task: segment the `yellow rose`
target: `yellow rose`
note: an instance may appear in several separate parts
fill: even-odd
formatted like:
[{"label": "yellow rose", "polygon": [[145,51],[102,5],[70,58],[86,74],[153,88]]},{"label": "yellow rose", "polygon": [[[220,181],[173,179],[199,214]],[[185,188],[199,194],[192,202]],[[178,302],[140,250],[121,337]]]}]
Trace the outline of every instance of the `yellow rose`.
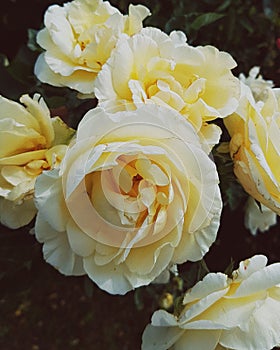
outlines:
[{"label": "yellow rose", "polygon": [[240,263],[239,269],[234,271],[231,279],[222,273],[210,273],[186,293],[183,300],[183,309],[177,317],[163,310],[156,311],[152,317],[152,323],[146,327],[143,335],[142,350],[177,350],[181,349],[188,350],[224,350],[228,349],[243,350],[270,350],[280,342],[280,262],[267,266],[267,258],[262,255],[257,255]]},{"label": "yellow rose", "polygon": [[160,106],[143,104],[141,108],[134,111],[123,111],[111,114],[99,108],[89,111],[79,125],[75,141],[68,150],[61,164],[61,169],[42,173],[37,180],[35,188],[35,200],[38,210],[35,228],[35,233],[38,240],[43,243],[43,251],[45,259],[62,273],[68,275],[77,275],[86,274],[101,288],[112,294],[124,294],[130,290],[152,282],[171,266],[188,260],[195,261],[201,259],[215,240],[219,224],[222,205],[218,183],[218,175],[214,163],[202,149],[197,134],[191,125],[177,112]]},{"label": "yellow rose", "polygon": [[46,51],[39,56],[35,66],[35,74],[42,82],[57,86],[66,86],[86,94],[93,93],[94,81],[103,64],[107,61],[115,45],[118,38],[123,32],[132,35],[137,32],[142,28],[142,22],[150,13],[146,7],[139,5],[136,6],[130,5],[128,16],[124,16],[115,8],[108,3],[101,0],[75,0],[67,3],[62,6],[54,5],[50,6],[46,12],[44,20],[45,28],[38,33],[37,40],[38,44]]},{"label": "yellow rose", "polygon": [[50,118],[50,112],[43,99],[36,93],[32,100],[28,95],[24,95],[20,98],[20,102],[25,106],[0,96],[0,219],[1,223],[11,228],[17,228],[26,225],[34,218],[36,211],[33,201],[34,184],[37,177],[43,170],[47,170],[57,166],[60,162],[66,150],[66,145],[72,136],[74,131],[66,126],[59,117]]},{"label": "yellow rose", "polygon": [[230,153],[234,163],[234,172],[245,191],[258,201],[275,212],[280,216],[280,169],[279,165],[280,155],[280,89],[267,89],[265,100],[256,102],[253,97],[249,87],[242,84],[242,95],[239,107],[235,113],[229,117],[224,119],[225,126],[228,130],[231,137],[230,146]]},{"label": "yellow rose", "polygon": [[116,48],[107,62],[102,68],[96,80],[95,89],[95,94],[99,101],[99,105],[105,108],[119,110],[135,108],[143,103],[153,103],[175,109],[191,122],[195,129],[203,134],[210,148],[218,142],[221,132],[220,128],[213,124],[206,123],[218,117],[224,117],[234,112],[238,105],[239,93],[239,80],[232,75],[231,70],[236,64],[232,57],[227,53],[218,51],[214,46],[204,46],[192,47],[186,43],[186,38],[183,32],[173,32],[168,35],[156,28],[145,28],[132,37],[122,36],[119,40]]},{"label": "yellow rose", "polygon": [[269,80],[264,80],[262,76],[262,75],[259,74],[260,70],[260,67],[254,66],[256,67],[251,68],[249,72],[249,76],[247,78],[242,72],[239,76],[239,80],[240,78],[241,82],[249,86],[256,101],[260,101],[260,100],[264,101],[267,99],[268,95],[268,91],[274,86],[273,81]]}]

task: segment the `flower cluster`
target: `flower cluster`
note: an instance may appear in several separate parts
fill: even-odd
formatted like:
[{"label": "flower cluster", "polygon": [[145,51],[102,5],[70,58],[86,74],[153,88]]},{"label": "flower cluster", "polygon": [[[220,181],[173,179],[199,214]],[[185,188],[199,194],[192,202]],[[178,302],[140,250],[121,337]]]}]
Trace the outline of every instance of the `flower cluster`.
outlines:
[{"label": "flower cluster", "polygon": [[[217,168],[211,152],[219,143],[223,128],[215,122],[220,117],[231,138],[225,148],[232,160],[236,178],[248,195],[244,225],[253,233],[266,230],[275,223],[280,212],[280,94],[271,81],[264,80],[256,67],[246,76],[235,77],[231,70],[237,66],[231,55],[212,46],[191,46],[182,31],[173,31],[168,35],[158,28],[144,27],[142,21],[151,14],[147,7],[130,5],[128,15],[122,15],[116,8],[101,0],[74,0],[61,6],[51,5],[45,13],[44,26],[37,34],[37,42],[42,49],[34,68],[35,76],[42,82],[58,87],[67,87],[77,92],[77,98],[97,99],[97,107],[88,110],[79,123],[76,131],[67,126],[59,117],[52,117],[41,95],[23,95],[18,103],[0,96],[0,222],[11,228],[18,228],[28,224],[36,217],[33,231],[37,240],[42,243],[44,259],[64,275],[86,275],[102,289],[112,294],[124,294],[138,287],[168,280],[169,274],[177,265],[201,260],[216,240],[223,205]],[[241,263],[239,268],[229,277],[222,273],[210,273],[185,294],[180,310],[174,315],[162,310],[155,313],[143,336],[143,349],[268,349],[280,343],[280,272],[279,263],[266,266],[267,258],[259,255]]]},{"label": "flower cluster", "polygon": [[115,8],[108,3],[101,0],[75,0],[62,6],[54,5],[50,6],[46,12],[44,20],[45,27],[38,33],[37,40],[39,45],[45,50],[39,57],[35,66],[35,73],[40,80],[55,86],[67,86],[85,94],[89,94],[93,93],[95,80],[104,63],[108,60],[115,45],[122,33],[132,35],[140,31],[142,27],[142,20],[146,18],[150,13],[148,9],[141,5],[137,6],[130,5],[129,11],[129,15],[124,16]]}]

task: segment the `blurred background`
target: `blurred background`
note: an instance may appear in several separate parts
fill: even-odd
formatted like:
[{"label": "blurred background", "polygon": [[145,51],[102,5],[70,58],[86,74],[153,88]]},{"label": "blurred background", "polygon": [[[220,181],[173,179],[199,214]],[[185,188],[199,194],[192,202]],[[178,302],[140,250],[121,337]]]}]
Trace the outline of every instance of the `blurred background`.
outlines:
[{"label": "blurred background", "polygon": [[[230,271],[241,260],[256,254],[266,254],[270,263],[280,261],[280,228],[279,223],[268,231],[254,236],[244,227],[244,205],[246,196],[230,175],[221,174],[221,184],[225,205],[217,241],[211,248],[203,263],[186,263],[179,267],[182,278],[172,277],[169,284],[143,287],[124,296],[112,296],[100,290],[86,277],[65,277],[43,261],[41,246],[29,232],[33,223],[19,230],[10,230],[0,225],[0,348],[9,350],[108,349],[140,349],[141,335],[154,310],[160,307],[165,307],[172,311],[173,303],[183,290],[191,286],[208,271]],[[213,0],[194,1],[186,0],[170,0],[154,1],[142,0],[141,4],[146,5],[153,14],[145,22],[145,26],[156,26],[169,33],[173,30],[183,30],[192,46],[211,44],[230,53],[239,65],[233,72],[237,77],[242,71],[246,76],[252,66],[260,66],[263,77],[274,81],[276,87],[280,87],[280,0],[227,0],[223,1]],[[70,124],[75,127],[86,110],[94,105],[94,101],[84,101],[78,104],[74,103],[68,90],[55,88],[39,83],[33,75],[33,67],[38,53],[35,41],[36,31],[42,27],[44,12],[50,4],[62,4],[67,1],[37,0],[2,0],[0,19],[0,95],[16,100],[24,93],[41,92],[54,114],[59,114]],[[138,1],[112,0],[111,4],[115,6],[123,13],[127,13],[129,3],[141,3]],[[224,167],[224,159],[215,158],[220,170]]]}]

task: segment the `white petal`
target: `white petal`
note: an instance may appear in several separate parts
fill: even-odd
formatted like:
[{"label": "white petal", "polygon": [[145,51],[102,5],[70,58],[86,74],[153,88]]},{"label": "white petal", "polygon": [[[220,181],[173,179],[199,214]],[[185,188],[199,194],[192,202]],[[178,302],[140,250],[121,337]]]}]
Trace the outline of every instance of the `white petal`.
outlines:
[{"label": "white petal", "polygon": [[26,128],[30,129],[34,129],[35,131],[39,132],[39,126],[37,122],[35,117],[28,112],[26,108],[20,104],[18,103],[3,97],[4,96],[0,96],[0,104],[1,112],[0,119],[1,121],[5,119],[11,119],[15,121],[15,122],[26,126]]},{"label": "white petal", "polygon": [[17,204],[14,202],[0,197],[0,222],[4,225],[12,229],[16,229],[24,226],[30,223],[35,216],[37,212],[37,210],[33,202],[33,198],[25,200],[21,204]]},{"label": "white petal", "polygon": [[246,204],[245,219],[245,227],[248,228],[253,235],[256,235],[258,230],[261,232],[265,232],[265,231],[269,230],[269,228],[277,223],[277,215],[270,209],[261,204],[260,203],[261,209],[261,211],[255,200],[250,196]]},{"label": "white petal", "polygon": [[94,240],[90,237],[85,234],[71,219],[67,224],[67,234],[69,242],[70,245],[72,250],[78,255],[82,257],[85,257],[90,255],[94,252],[95,244]]},{"label": "white petal", "polygon": [[167,350],[171,348],[176,342],[184,332],[177,327],[156,327],[149,324],[145,329],[142,338],[142,345],[141,350]]},{"label": "white petal", "polygon": [[186,293],[184,297],[184,304],[186,304],[201,298],[207,297],[209,295],[214,292],[226,289],[228,285],[227,281],[227,277],[225,274],[221,273],[209,273],[204,277],[202,281],[200,281],[193,287],[188,291]]},{"label": "white petal", "polygon": [[[52,5],[54,6],[50,6],[45,14],[45,24],[49,31],[51,37],[54,43],[59,47],[61,51],[68,55],[70,54],[73,48],[74,38],[73,32],[70,24],[67,19],[67,15],[65,9],[57,5]],[[38,37],[39,42],[41,37]]]},{"label": "white petal", "polygon": [[119,294],[123,295],[135,288],[128,281],[124,273],[123,267],[120,265],[109,264],[104,266],[99,266],[95,264],[93,256],[84,258],[84,267],[86,272],[91,279],[102,289],[106,291],[111,294]]},{"label": "white petal", "polygon": [[59,232],[55,230],[38,214],[35,226],[35,235],[38,240],[43,243],[43,249],[44,259],[50,264],[56,268],[60,273],[67,275],[81,275],[85,274],[82,262],[82,258],[76,255],[72,250],[69,244],[66,232]]},{"label": "white petal", "polygon": [[248,332],[243,332],[237,328],[236,331],[224,331],[221,337],[220,342],[223,346],[236,349],[257,350],[255,349],[264,350],[269,350],[278,345],[280,341],[280,335],[279,331],[280,327],[280,304],[278,300],[276,301],[268,297],[265,302],[260,305],[252,315],[247,318],[247,323],[249,328]]},{"label": "white petal", "polygon": [[237,270],[233,271],[232,276],[233,274],[234,281],[241,281],[246,279],[253,273],[263,269],[267,264],[268,260],[266,256],[262,255],[255,255],[255,256],[240,262],[239,267]]},{"label": "white petal", "polygon": [[219,291],[213,292],[207,296],[199,300],[193,305],[192,305],[184,311],[182,313],[180,317],[179,323],[182,328],[188,328],[188,323],[186,322],[192,322],[190,321],[204,312],[204,311],[208,309],[226,294],[228,290],[228,288]]},{"label": "white petal", "polygon": [[65,231],[68,218],[68,211],[66,207],[63,195],[62,182],[58,169],[53,169],[55,170],[43,172],[37,179],[35,185],[35,203],[38,210],[40,210],[41,214],[45,219],[49,223],[58,231]]},{"label": "white petal", "polygon": [[164,310],[159,310],[153,313],[152,318],[151,322],[153,326],[164,327],[178,326],[178,322],[177,318],[173,315]]},{"label": "white petal", "polygon": [[265,267],[261,270],[255,272],[250,275],[246,280],[242,281],[239,287],[234,294],[234,298],[244,297],[270,288],[280,283],[280,263],[276,263]]},{"label": "white petal", "polygon": [[135,273],[141,275],[152,273],[153,277],[149,277],[153,280],[169,265],[173,252],[173,248],[169,245],[165,245],[159,241],[159,242],[142,247],[132,249],[129,255],[126,260],[127,265],[132,274]]},{"label": "white petal", "polygon": [[215,350],[218,343],[221,332],[220,330],[188,330],[190,331],[185,331],[184,333],[175,344],[175,350],[192,350],[196,349],[203,350]]}]

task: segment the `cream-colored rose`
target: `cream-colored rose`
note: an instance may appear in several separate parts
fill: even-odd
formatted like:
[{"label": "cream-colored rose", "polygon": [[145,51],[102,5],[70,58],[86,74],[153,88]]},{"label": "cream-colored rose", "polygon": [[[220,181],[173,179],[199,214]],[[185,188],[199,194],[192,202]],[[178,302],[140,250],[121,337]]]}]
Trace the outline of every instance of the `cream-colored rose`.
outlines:
[{"label": "cream-colored rose", "polygon": [[17,228],[26,225],[34,218],[36,211],[33,201],[34,184],[37,177],[43,170],[47,170],[55,167],[59,164],[66,150],[66,145],[70,140],[74,131],[66,126],[59,117],[51,118],[49,110],[44,101],[38,94],[35,94],[32,100],[28,95],[24,95],[19,99],[23,105],[0,96],[0,222],[5,225],[11,228]]},{"label": "cream-colored rose", "polygon": [[280,342],[280,262],[267,266],[267,258],[262,255],[257,255],[240,263],[238,270],[234,271],[231,279],[222,273],[211,273],[186,292],[183,301],[183,308],[179,315],[173,315],[163,310],[156,311],[152,317],[152,323],[146,327],[143,335],[142,350],[182,350],[220,350],[224,349],[247,350],[270,350]]},{"label": "cream-colored rose", "polygon": [[256,235],[258,230],[261,232],[264,232],[270,229],[270,227],[276,224],[277,222],[277,215],[273,211],[262,204],[261,203],[257,204],[255,200],[250,196],[247,201],[245,208],[245,227],[248,228],[253,235]]},{"label": "cream-colored rose", "polygon": [[240,89],[238,79],[234,77],[230,70],[237,65],[229,53],[221,52],[213,46],[204,46],[192,47],[186,43],[186,38],[183,32],[173,32],[168,35],[156,28],[146,27],[132,37],[124,36],[120,38],[116,48],[107,62],[102,68],[96,80],[95,94],[99,101],[99,105],[105,108],[119,110],[135,108],[143,103],[153,103],[175,109],[191,122],[197,131],[201,132],[211,148],[219,141],[221,131],[218,126],[206,123],[218,117],[224,117],[234,112],[237,107]]},{"label": "cream-colored rose", "polygon": [[124,294],[130,290],[150,283],[163,273],[165,269],[188,260],[195,261],[201,259],[215,240],[219,224],[222,205],[218,183],[218,177],[215,165],[202,149],[197,135],[191,124],[175,111],[154,105],[144,105],[135,111],[122,111],[111,115],[100,108],[89,111],[79,125],[75,142],[68,150],[62,162],[60,171],[44,172],[37,180],[35,188],[36,203],[39,210],[35,227],[35,233],[38,240],[44,244],[43,249],[45,259],[65,275],[86,274],[101,288],[112,294]]},{"label": "cream-colored rose", "polygon": [[240,100],[240,106],[234,114],[224,119],[225,126],[228,130],[231,137],[230,146],[230,153],[234,163],[234,173],[245,190],[249,194],[258,201],[275,212],[280,216],[280,166],[279,168],[280,154],[280,89],[267,89],[267,96],[265,101],[255,101],[249,87],[242,84],[242,96]]},{"label": "cream-colored rose", "polygon": [[259,74],[260,70],[260,67],[259,67],[254,66],[249,72],[249,76],[247,77],[242,73],[240,74],[239,79],[245,84],[249,86],[251,90],[256,101],[264,101],[267,99],[268,95],[268,91],[274,86],[273,81],[263,79],[262,75]]},{"label": "cream-colored rose", "polygon": [[146,7],[139,5],[135,6],[129,5],[129,15],[124,16],[115,8],[110,5],[109,2],[100,0],[75,0],[67,3],[62,6],[54,5],[49,7],[45,14],[44,21],[45,27],[38,33],[37,40],[38,44],[46,51],[39,56],[35,66],[35,73],[39,80],[45,83],[56,86],[66,86],[85,94],[93,93],[94,83],[96,77],[102,66],[108,59],[120,35],[124,33],[132,35],[142,29],[142,22],[150,13]]}]

